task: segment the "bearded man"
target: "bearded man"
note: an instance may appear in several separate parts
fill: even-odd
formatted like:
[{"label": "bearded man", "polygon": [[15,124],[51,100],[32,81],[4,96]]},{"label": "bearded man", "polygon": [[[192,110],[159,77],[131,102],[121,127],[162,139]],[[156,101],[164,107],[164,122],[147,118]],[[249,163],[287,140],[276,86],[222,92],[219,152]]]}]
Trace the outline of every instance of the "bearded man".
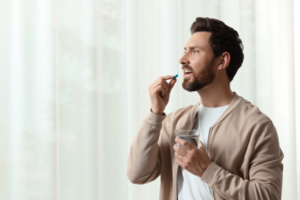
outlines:
[{"label": "bearded man", "polygon": [[[272,121],[255,106],[230,89],[230,83],[241,66],[244,58],[242,42],[237,31],[219,20],[198,17],[191,27],[191,35],[184,49],[185,51],[179,62],[181,63],[184,77],[182,87],[189,92],[197,91],[201,99],[194,105],[179,109],[167,115],[163,113],[169,101],[170,93],[176,82],[172,75],[159,77],[148,89],[151,100],[151,109],[142,123],[130,149],[127,170],[127,176],[132,183],[143,184],[154,180],[160,176],[161,180],[160,195],[159,200],[208,200],[212,199],[219,200],[229,199],[244,200],[277,200],[281,198],[283,163],[282,165],[283,154],[279,145],[278,135]],[[182,139],[175,136],[175,130],[190,130],[192,129],[200,130],[200,142],[197,147]]]}]

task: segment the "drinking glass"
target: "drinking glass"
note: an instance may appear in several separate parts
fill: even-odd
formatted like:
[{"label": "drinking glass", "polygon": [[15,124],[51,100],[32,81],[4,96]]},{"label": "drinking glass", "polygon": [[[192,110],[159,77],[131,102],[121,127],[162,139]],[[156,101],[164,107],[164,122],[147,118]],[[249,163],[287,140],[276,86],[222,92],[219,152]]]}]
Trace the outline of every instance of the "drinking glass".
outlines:
[{"label": "drinking glass", "polygon": [[[176,130],[176,137],[178,137],[186,141],[194,146],[198,148],[199,144],[199,140],[200,132],[201,131],[194,129],[190,130]],[[184,147],[177,143],[178,146],[184,149],[185,149]]]}]

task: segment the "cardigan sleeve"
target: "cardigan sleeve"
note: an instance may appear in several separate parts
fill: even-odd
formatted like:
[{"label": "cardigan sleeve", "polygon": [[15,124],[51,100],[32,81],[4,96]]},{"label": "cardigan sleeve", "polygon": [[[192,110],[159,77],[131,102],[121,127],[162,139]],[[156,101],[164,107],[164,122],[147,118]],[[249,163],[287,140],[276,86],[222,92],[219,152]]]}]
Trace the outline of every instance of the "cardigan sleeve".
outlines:
[{"label": "cardigan sleeve", "polygon": [[127,175],[129,179],[132,183],[139,184],[150,182],[156,179],[160,174],[161,161],[160,150],[158,142],[160,134],[160,132],[164,130],[162,127],[162,123],[166,116],[161,116],[150,112],[142,123],[134,140],[131,146],[128,158],[127,171]]}]

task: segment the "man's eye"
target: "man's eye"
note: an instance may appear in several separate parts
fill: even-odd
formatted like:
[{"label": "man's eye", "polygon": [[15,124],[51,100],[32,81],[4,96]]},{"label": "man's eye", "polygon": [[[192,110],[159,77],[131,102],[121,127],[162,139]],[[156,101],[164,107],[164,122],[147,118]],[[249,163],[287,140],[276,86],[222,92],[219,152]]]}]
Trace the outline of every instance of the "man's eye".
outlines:
[{"label": "man's eye", "polygon": [[194,50],[193,53],[199,53],[199,51],[198,50]]}]

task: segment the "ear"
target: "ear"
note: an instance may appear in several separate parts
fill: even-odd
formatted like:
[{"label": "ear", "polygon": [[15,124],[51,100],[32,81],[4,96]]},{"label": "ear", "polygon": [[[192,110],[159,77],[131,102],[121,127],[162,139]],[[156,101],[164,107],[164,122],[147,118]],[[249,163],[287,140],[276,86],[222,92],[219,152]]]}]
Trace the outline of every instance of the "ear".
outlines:
[{"label": "ear", "polygon": [[220,58],[218,66],[218,68],[216,69],[221,70],[227,68],[228,64],[229,65],[231,57],[229,53],[230,52],[225,52],[218,58]]}]

